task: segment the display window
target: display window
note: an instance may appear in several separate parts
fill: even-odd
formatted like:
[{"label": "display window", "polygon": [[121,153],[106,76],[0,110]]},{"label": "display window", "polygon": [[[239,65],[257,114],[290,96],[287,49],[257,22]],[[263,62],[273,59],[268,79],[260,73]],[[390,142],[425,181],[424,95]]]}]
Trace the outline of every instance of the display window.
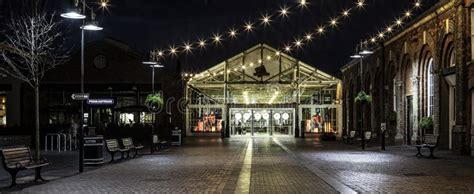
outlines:
[{"label": "display window", "polygon": [[191,112],[191,120],[192,132],[201,133],[220,133],[222,129],[222,110],[219,108],[196,108],[190,110]]},{"label": "display window", "polygon": [[303,117],[305,133],[333,133],[337,132],[337,117],[336,119],[337,113],[336,108],[303,108]]},{"label": "display window", "polygon": [[7,100],[5,96],[0,96],[0,126],[6,126],[7,124],[7,115],[6,104],[6,100]]}]

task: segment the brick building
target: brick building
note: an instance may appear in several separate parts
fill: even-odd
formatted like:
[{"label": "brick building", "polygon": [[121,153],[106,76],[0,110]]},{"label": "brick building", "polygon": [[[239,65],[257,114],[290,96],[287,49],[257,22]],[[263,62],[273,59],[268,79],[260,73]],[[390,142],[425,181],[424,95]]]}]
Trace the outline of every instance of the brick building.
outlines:
[{"label": "brick building", "polygon": [[[473,0],[442,0],[413,21],[405,26],[401,31],[390,36],[373,48],[374,54],[362,59],[362,64],[359,59],[354,59],[341,68],[344,86],[344,133],[354,130],[358,132],[362,124],[364,129],[380,134],[380,123],[388,123],[388,135],[390,142],[398,144],[412,144],[422,139],[425,134],[438,134],[440,138],[440,149],[451,149],[458,153],[469,154],[474,147],[474,138],[470,138],[474,133],[471,128],[473,122],[474,108],[471,103],[474,98],[474,68],[471,64],[473,57],[472,50],[474,27],[473,21],[474,13]],[[365,91],[373,97],[373,102],[361,111],[361,107],[355,103],[354,98],[361,90]],[[419,120],[425,117],[431,117],[433,121],[433,130],[419,130]],[[360,122],[363,117],[365,122]]]},{"label": "brick building", "polygon": [[[122,42],[108,38],[87,43],[85,50],[85,92],[90,93],[91,99],[113,99],[114,103],[110,104],[97,106],[85,104],[85,117],[87,117],[87,126],[103,129],[110,124],[122,126],[148,125],[152,123],[151,115],[144,103],[147,95],[151,93],[151,68],[141,63],[147,58],[138,53]],[[80,92],[80,52],[74,52],[67,62],[53,69],[47,73],[41,84],[40,93],[40,120],[42,134],[68,130],[72,121],[80,122],[80,102],[71,99],[71,94]],[[33,92],[31,87],[20,81],[4,75],[0,75],[0,135],[31,135],[34,131],[34,109]],[[155,86],[156,91],[162,90],[165,98],[178,96],[181,90],[181,81],[174,71],[180,71],[167,62],[165,68],[156,69]],[[160,128],[160,132],[166,135],[170,125],[180,126],[181,116],[173,105],[156,116],[156,123]],[[163,82],[168,83],[163,86]]]}]

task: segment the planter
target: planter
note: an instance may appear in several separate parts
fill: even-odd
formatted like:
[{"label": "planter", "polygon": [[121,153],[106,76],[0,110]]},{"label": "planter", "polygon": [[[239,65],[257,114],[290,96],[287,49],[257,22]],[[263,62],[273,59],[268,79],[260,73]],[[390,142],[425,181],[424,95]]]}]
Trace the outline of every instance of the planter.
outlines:
[{"label": "planter", "polygon": [[323,133],[320,137],[321,141],[336,141],[336,138],[337,140],[336,134],[332,133]]},{"label": "planter", "polygon": [[372,101],[372,97],[363,91],[362,91],[358,93],[357,97],[354,98],[355,102],[363,105],[366,104],[370,104]]}]

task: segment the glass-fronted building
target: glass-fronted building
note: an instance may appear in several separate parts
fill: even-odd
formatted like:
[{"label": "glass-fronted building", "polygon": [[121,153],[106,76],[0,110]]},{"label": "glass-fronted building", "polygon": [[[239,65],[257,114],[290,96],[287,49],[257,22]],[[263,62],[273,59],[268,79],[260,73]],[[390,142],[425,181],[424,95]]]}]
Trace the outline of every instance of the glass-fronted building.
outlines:
[{"label": "glass-fronted building", "polygon": [[186,132],[187,136],[214,135],[221,135],[222,129],[232,136],[279,135],[296,136],[309,135],[323,133],[335,133],[340,137],[342,121],[341,80],[334,77],[264,44],[259,44],[204,71],[190,76],[186,81],[185,95],[188,102],[186,106]]}]

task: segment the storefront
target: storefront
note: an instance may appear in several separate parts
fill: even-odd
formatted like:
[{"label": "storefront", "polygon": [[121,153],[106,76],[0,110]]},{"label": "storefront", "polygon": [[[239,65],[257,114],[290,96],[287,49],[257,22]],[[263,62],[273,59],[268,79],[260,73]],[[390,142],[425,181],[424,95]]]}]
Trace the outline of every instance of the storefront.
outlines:
[{"label": "storefront", "polygon": [[247,136],[270,135],[302,136],[323,133],[334,133],[340,136],[342,123],[341,86],[340,80],[313,67],[276,50],[267,45],[261,44],[237,55],[205,71],[198,73],[185,73],[186,87],[186,135],[191,136],[220,136],[223,129],[229,136]]}]

